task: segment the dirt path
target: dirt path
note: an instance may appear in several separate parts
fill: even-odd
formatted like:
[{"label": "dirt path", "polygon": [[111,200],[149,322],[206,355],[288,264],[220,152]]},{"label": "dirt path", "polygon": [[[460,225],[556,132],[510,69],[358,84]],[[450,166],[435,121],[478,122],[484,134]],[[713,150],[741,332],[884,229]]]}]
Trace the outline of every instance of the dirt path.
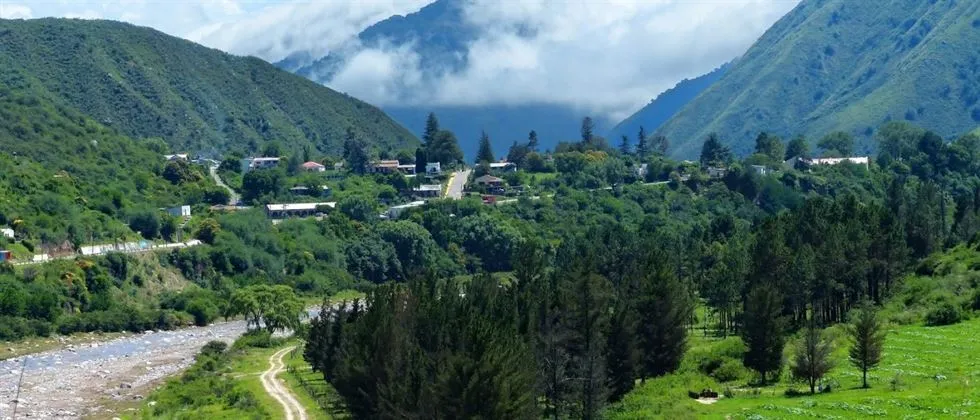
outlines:
[{"label": "dirt path", "polygon": [[209,166],[209,172],[211,176],[218,186],[226,189],[229,193],[229,204],[234,205],[238,205],[240,202],[240,197],[233,189],[223,182],[223,181],[217,173],[218,165]]},{"label": "dirt path", "polygon": [[285,369],[285,366],[282,359],[284,355],[293,350],[296,346],[290,346],[279,351],[269,357],[270,368],[263,373],[260,378],[266,392],[279,402],[283,407],[286,414],[285,420],[307,420],[307,416],[304,408],[292,394],[289,389],[283,386],[277,375]]}]

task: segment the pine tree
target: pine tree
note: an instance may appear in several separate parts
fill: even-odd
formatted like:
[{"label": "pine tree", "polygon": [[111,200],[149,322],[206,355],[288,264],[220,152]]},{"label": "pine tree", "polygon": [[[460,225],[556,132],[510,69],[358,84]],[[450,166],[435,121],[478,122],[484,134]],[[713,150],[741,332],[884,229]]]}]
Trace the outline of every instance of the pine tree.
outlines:
[{"label": "pine tree", "polygon": [[609,280],[593,272],[591,258],[576,258],[577,261],[566,274],[566,295],[568,323],[572,335],[569,345],[571,364],[577,382],[576,393],[579,411],[576,417],[588,420],[598,418],[608,394],[606,378],[605,338],[609,325],[609,309],[610,287]]},{"label": "pine tree", "polygon": [[435,114],[430,112],[427,118],[424,133],[422,139],[424,147],[430,145],[435,138],[436,134],[440,131],[439,124],[437,118]]},{"label": "pine tree", "polygon": [[475,164],[479,164],[483,162],[495,162],[495,156],[493,152],[491,143],[489,137],[485,131],[483,131],[480,138],[479,143],[479,147],[475,162]]},{"label": "pine tree", "polygon": [[610,392],[609,401],[618,401],[634,388],[637,369],[637,351],[635,314],[625,302],[625,297],[618,304],[611,321],[610,329],[607,339],[607,372]]},{"label": "pine tree", "polygon": [[642,160],[647,157],[650,153],[650,148],[645,130],[643,126],[641,126],[638,133],[637,138],[636,154],[638,158]]},{"label": "pine tree", "polygon": [[834,367],[832,342],[816,327],[815,323],[811,320],[802,337],[798,342],[795,349],[795,356],[791,365],[791,371],[794,377],[805,381],[809,384],[811,394],[815,393],[816,383]]},{"label": "pine tree", "polygon": [[582,121],[581,131],[581,135],[582,143],[587,145],[591,145],[594,138],[594,123],[591,117],[585,116]]},{"label": "pine tree", "polygon": [[644,382],[647,377],[658,377],[678,369],[685,350],[687,333],[686,326],[691,316],[693,308],[687,292],[666,261],[666,257],[654,254],[647,263],[640,282],[637,300],[637,311],[639,319],[638,331],[640,360],[640,377]]},{"label": "pine tree", "polygon": [[702,166],[721,165],[727,165],[733,158],[732,154],[729,148],[723,145],[716,133],[710,133],[704,141],[700,157],[700,162]]},{"label": "pine tree", "polygon": [[352,171],[358,174],[364,174],[367,170],[367,166],[369,162],[369,158],[366,146],[361,140],[357,138],[352,128],[348,126],[346,133],[344,147],[344,159]]},{"label": "pine tree", "polygon": [[756,286],[751,290],[746,298],[741,334],[743,340],[748,348],[743,361],[745,366],[760,373],[762,379],[762,383],[766,383],[768,373],[778,372],[782,366],[782,356],[785,340],[785,320],[782,314],[782,299],[775,286],[768,284],[761,284]]},{"label": "pine tree", "polygon": [[849,351],[849,362],[862,372],[862,386],[868,389],[867,376],[868,371],[876,367],[881,362],[886,332],[883,325],[880,321],[874,308],[869,304],[865,304],[856,314],[855,318],[849,327],[848,331],[853,343]]},{"label": "pine tree", "polygon": [[658,154],[662,156],[666,156],[670,146],[670,143],[666,136],[659,135],[654,137],[654,147]]},{"label": "pine tree", "polygon": [[622,135],[621,140],[621,142],[619,146],[619,150],[621,154],[625,156],[630,155],[631,151],[631,149],[628,136],[624,135]]},{"label": "pine tree", "polygon": [[809,158],[809,146],[805,138],[801,135],[792,139],[787,145],[784,158],[787,160],[797,157],[802,158]]},{"label": "pine tree", "polygon": [[564,301],[561,296],[560,279],[556,274],[552,273],[543,284],[542,290],[538,290],[539,299],[536,308],[537,327],[538,333],[535,340],[535,352],[537,363],[540,390],[546,401],[544,415],[555,420],[565,417],[566,409],[572,388],[570,383],[571,367],[571,356],[568,349],[571,337],[565,317]]},{"label": "pine tree", "polygon": [[527,144],[529,149],[534,152],[537,152],[538,144],[538,137],[536,131],[532,130],[529,132],[528,139],[528,144]]}]

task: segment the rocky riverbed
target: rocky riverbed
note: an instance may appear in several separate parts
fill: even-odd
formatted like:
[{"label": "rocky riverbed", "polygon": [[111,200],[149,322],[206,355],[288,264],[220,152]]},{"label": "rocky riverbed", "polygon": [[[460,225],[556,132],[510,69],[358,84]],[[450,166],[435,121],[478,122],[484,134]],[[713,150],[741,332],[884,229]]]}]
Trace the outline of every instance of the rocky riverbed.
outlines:
[{"label": "rocky riverbed", "polygon": [[[107,398],[121,400],[141,400],[149,386],[191,365],[195,355],[203,345],[212,340],[231,342],[245,331],[245,324],[242,320],[171,331],[151,331],[107,341],[79,345],[67,344],[65,348],[0,361],[0,420],[12,419],[15,406],[17,418],[76,419],[85,416],[100,417],[101,406]],[[22,368],[24,369],[19,399],[16,395]]]}]

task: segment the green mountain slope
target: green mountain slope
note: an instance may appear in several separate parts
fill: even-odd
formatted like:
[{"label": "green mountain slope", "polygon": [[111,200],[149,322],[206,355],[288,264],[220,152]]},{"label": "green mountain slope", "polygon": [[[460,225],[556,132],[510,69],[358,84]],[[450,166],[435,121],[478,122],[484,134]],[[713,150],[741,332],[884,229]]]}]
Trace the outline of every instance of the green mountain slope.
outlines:
[{"label": "green mountain slope", "polygon": [[36,86],[100,122],[134,138],[161,137],[176,150],[212,152],[230,150],[255,151],[266,141],[277,141],[295,151],[309,145],[328,153],[338,153],[348,126],[378,148],[411,146],[417,143],[415,136],[389,118],[378,108],[277,68],[256,58],[234,56],[152,30],[117,22],[56,19],[23,20],[0,20],[0,68],[7,70],[3,77],[23,77],[35,82]]},{"label": "green mountain slope", "polygon": [[164,179],[166,163],[161,153],[167,146],[160,141],[135,141],[116,132],[67,107],[37,96],[28,81],[21,79],[15,87],[0,83],[0,225],[13,227],[18,237],[36,245],[72,240],[76,245],[93,241],[106,242],[135,235],[126,225],[134,217],[150,214],[159,216],[158,208],[201,203],[210,192],[218,189],[205,174],[203,168],[186,167],[182,178]]},{"label": "green mountain slope", "polygon": [[759,131],[765,130],[785,136],[804,134],[813,141],[829,131],[840,130],[851,132],[863,140],[863,148],[868,149],[875,129],[885,121],[905,119],[947,137],[973,130],[980,120],[980,44],[980,2],[951,0],[885,0],[881,1],[805,0],[763,35],[720,81],[713,85],[661,127],[660,133],[666,135],[675,147],[672,154],[689,158],[697,154],[704,137],[714,131],[737,153],[748,154]]}]

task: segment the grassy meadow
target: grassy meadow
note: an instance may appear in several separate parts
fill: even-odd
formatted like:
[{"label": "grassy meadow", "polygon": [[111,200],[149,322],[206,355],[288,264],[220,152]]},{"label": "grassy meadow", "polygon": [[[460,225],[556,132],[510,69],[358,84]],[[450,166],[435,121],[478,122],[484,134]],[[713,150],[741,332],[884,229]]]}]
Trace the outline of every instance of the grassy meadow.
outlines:
[{"label": "grassy meadow", "polygon": [[[880,366],[869,373],[869,389],[861,389],[861,373],[846,362],[847,340],[839,326],[827,331],[835,337],[837,365],[823,381],[833,389],[827,393],[789,397],[786,391],[791,388],[801,392],[809,392],[805,385],[791,380],[785,367],[778,384],[759,388],[750,386],[751,376],[735,368],[728,372],[719,367],[711,377],[700,370],[706,360],[730,350],[739,339],[691,338],[691,348],[679,372],[641,384],[621,402],[609,408],[607,414],[610,419],[672,418],[747,419],[819,418],[826,419],[877,418],[925,419],[980,418],[980,318],[949,326],[929,327],[915,325],[891,327],[886,341],[884,359]],[[697,392],[705,388],[734,397],[723,397],[713,404],[703,404],[687,396],[688,390]],[[716,377],[727,379],[733,376],[737,378],[721,383]],[[787,349],[787,361],[792,353]]]}]

